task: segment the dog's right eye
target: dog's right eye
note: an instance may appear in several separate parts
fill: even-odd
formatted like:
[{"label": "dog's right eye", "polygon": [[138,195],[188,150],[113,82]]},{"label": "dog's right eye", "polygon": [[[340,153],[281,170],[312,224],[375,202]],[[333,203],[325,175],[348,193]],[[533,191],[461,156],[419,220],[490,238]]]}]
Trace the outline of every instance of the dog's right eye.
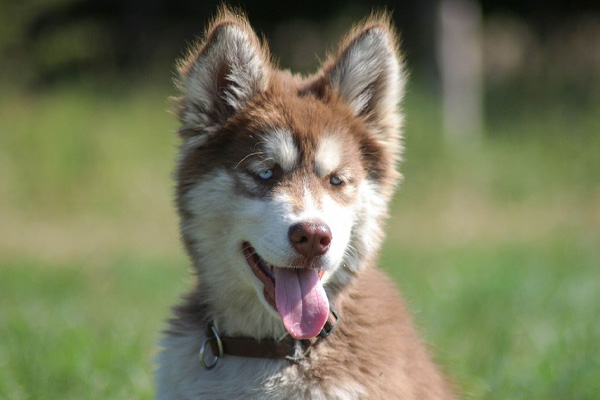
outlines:
[{"label": "dog's right eye", "polygon": [[274,177],[274,173],[273,169],[266,169],[262,171],[261,171],[257,174],[260,179],[263,180],[268,180]]}]

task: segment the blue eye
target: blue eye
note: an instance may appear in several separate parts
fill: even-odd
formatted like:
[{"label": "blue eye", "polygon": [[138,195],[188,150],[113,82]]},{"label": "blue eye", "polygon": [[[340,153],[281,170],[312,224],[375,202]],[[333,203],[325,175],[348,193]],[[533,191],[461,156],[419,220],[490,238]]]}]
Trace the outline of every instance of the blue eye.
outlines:
[{"label": "blue eye", "polygon": [[332,176],[330,179],[330,181],[331,185],[336,186],[338,186],[342,184],[343,183],[342,179],[337,176]]},{"label": "blue eye", "polygon": [[274,173],[272,169],[266,169],[262,171],[261,170],[258,174],[258,177],[262,180],[268,180],[274,177]]}]

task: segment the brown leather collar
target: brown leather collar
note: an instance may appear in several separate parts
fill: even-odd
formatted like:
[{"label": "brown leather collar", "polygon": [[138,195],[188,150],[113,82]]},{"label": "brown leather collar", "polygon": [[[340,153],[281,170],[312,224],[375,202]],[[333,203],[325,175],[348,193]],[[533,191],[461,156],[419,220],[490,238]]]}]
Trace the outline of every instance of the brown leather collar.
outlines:
[{"label": "brown leather collar", "polygon": [[[234,337],[220,336],[220,335],[212,320],[208,325],[205,338],[202,343],[199,353],[199,359],[201,364],[205,369],[209,370],[215,367],[219,359],[225,354],[234,356],[255,358],[286,359],[293,362],[298,362],[303,356],[307,355],[313,345],[320,339],[328,337],[335,329],[339,320],[339,314],[330,306],[330,314],[328,320],[318,336],[312,339],[299,340],[287,335],[280,340],[268,339],[259,340],[248,337]],[[212,354],[212,358],[206,354],[209,347]]]}]

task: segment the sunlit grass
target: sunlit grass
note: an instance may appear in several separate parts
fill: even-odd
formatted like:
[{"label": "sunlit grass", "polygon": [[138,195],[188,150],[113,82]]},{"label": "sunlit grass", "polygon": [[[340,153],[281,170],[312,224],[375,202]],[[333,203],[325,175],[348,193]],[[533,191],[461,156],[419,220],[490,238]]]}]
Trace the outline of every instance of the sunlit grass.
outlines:
[{"label": "sunlit grass", "polygon": [[[448,143],[442,138],[436,103],[413,87],[409,92],[404,181],[394,201],[382,263],[400,287],[415,315],[415,320],[440,361],[468,397],[475,399],[593,399],[599,393],[600,281],[600,163],[599,106],[577,114],[528,115],[490,127],[478,143]],[[167,91],[146,89],[134,90],[80,88],[74,87],[39,93],[0,97],[0,399],[152,398],[152,359],[168,308],[189,283],[186,258],[178,241],[177,222],[173,210],[171,173],[176,149],[175,120],[168,112]]]},{"label": "sunlit grass", "polygon": [[600,389],[598,374],[600,366],[597,338],[600,333],[600,323],[596,317],[600,311],[600,281],[596,278],[600,252],[597,245],[600,237],[581,237],[569,235],[547,238],[540,243],[514,244],[480,247],[475,244],[444,250],[417,251],[401,246],[384,254],[383,263],[399,284],[415,313],[415,317],[442,363],[470,399],[547,398],[593,399]]},{"label": "sunlit grass", "polygon": [[161,322],[168,312],[168,306],[177,299],[174,293],[183,291],[185,268],[174,260],[149,260],[140,255],[134,258],[111,255],[104,264],[90,265],[85,263],[56,265],[23,261],[4,262],[0,274],[0,292],[2,296],[0,309],[0,399],[85,399],[89,398],[150,399],[153,395],[152,375],[153,363],[159,331],[164,327]]}]

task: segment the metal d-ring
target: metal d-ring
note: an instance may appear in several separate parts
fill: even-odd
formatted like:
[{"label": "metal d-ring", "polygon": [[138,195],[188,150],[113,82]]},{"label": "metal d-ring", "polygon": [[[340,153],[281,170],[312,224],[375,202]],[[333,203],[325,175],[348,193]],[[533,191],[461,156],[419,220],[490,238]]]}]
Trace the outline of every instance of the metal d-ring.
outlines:
[{"label": "metal d-ring", "polygon": [[[209,370],[213,369],[216,365],[219,359],[219,358],[223,356],[223,345],[217,329],[211,321],[208,327],[212,333],[214,337],[207,336],[202,342],[199,352],[199,360],[201,365],[204,369]],[[213,354],[214,359],[208,363],[205,362],[205,355],[206,349],[211,347],[207,345],[210,340],[215,340],[217,344],[218,352],[217,356]]]}]

